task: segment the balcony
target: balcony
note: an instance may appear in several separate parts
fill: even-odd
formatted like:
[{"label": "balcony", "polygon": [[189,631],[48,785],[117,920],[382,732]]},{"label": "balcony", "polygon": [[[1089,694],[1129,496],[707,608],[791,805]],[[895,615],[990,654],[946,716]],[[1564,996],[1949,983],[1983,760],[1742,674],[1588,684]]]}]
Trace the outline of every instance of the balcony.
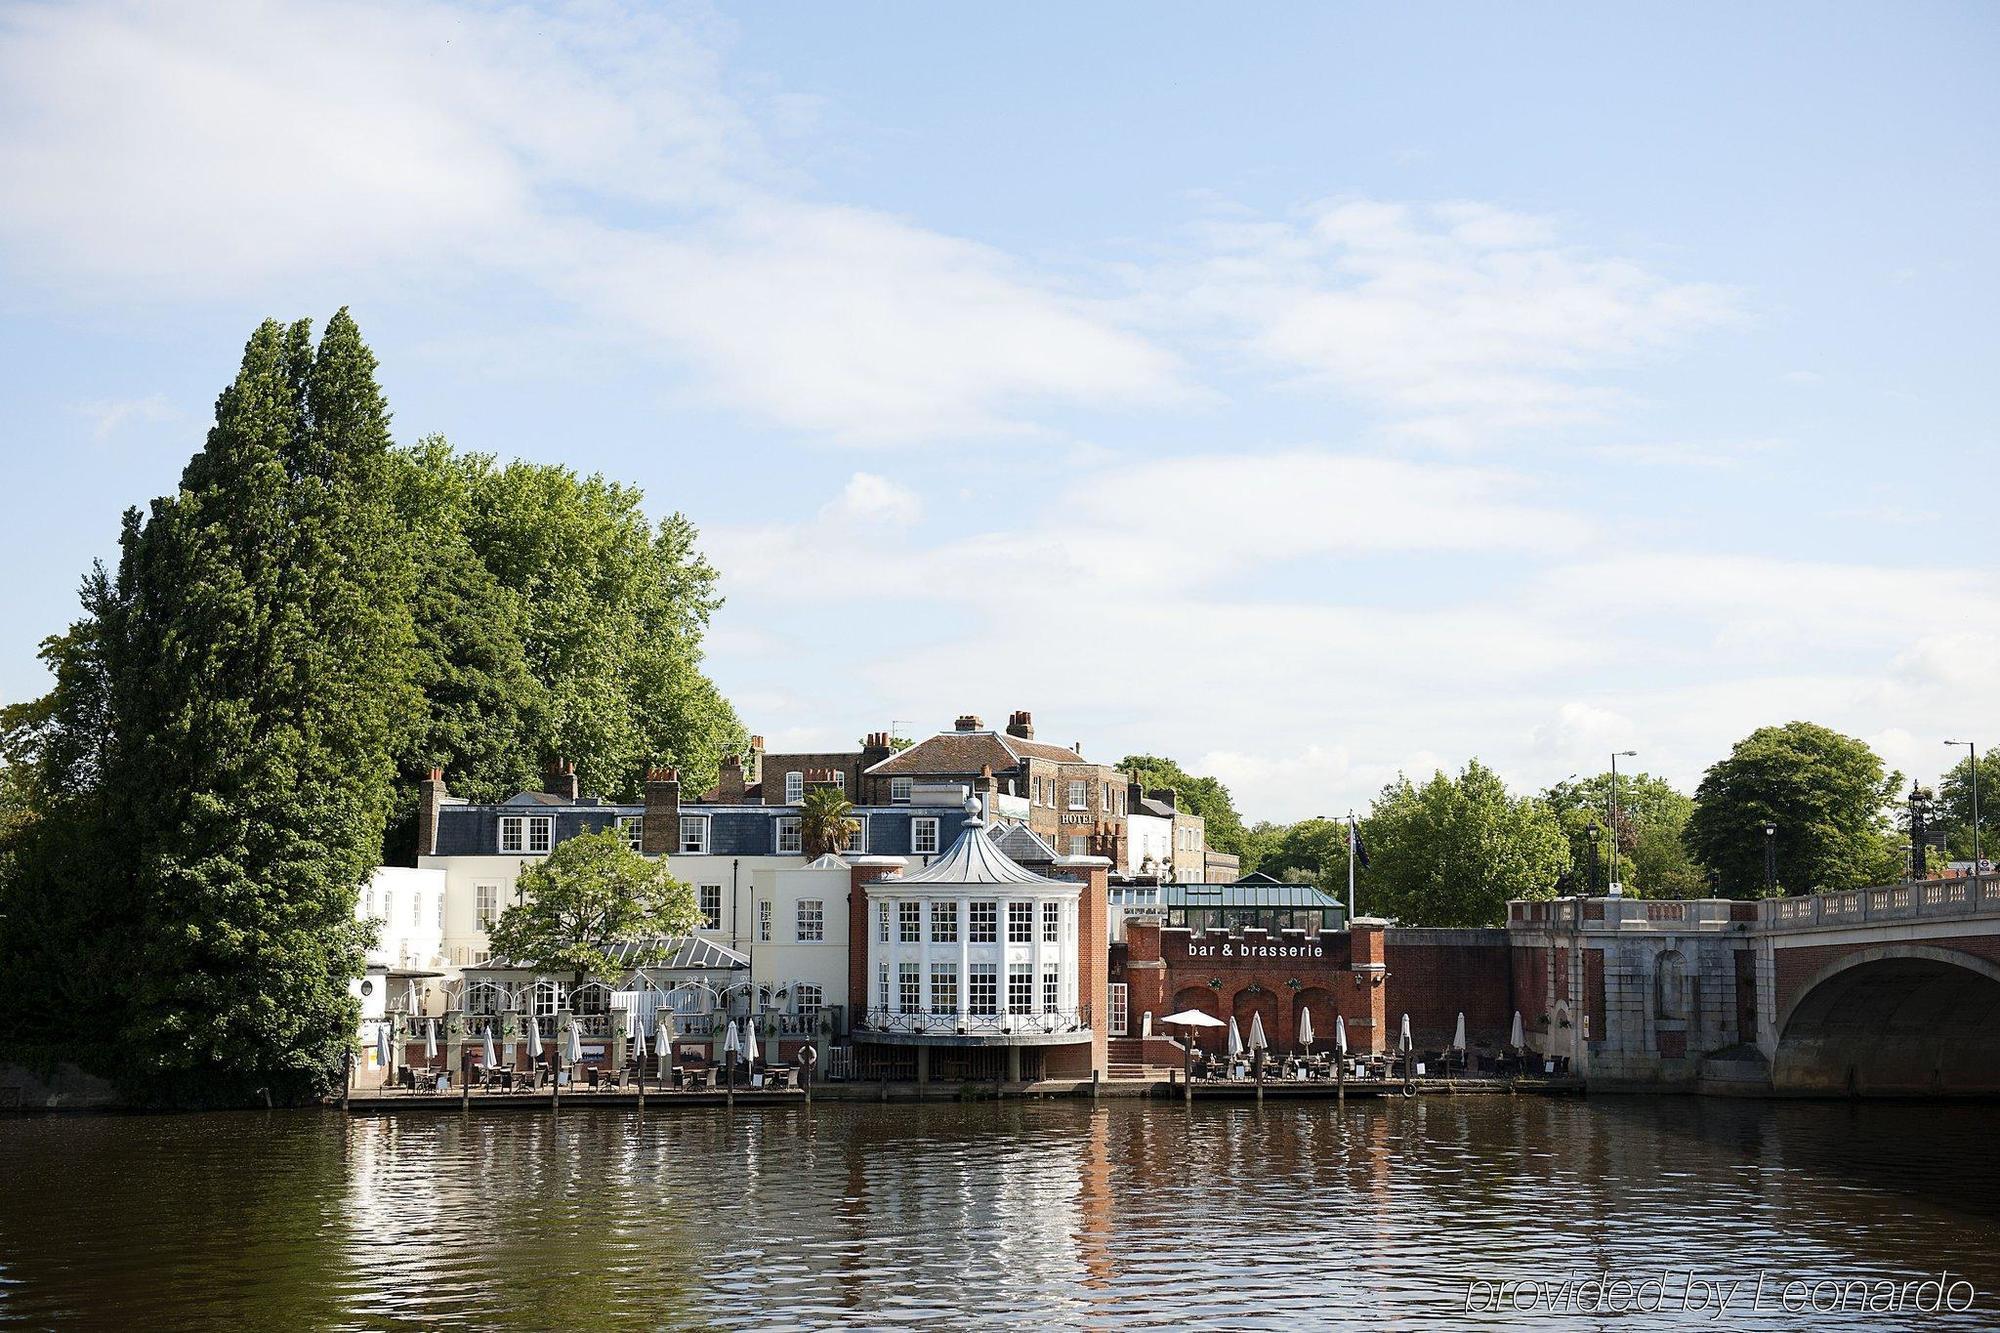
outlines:
[{"label": "balcony", "polygon": [[857,1040],[894,1044],[981,1045],[1057,1045],[1088,1041],[1092,1038],[1090,1010],[1087,1006],[1071,1009],[1041,1009],[1017,1013],[979,1014],[952,1012],[907,1012],[877,1008],[866,1011],[854,1034]]}]

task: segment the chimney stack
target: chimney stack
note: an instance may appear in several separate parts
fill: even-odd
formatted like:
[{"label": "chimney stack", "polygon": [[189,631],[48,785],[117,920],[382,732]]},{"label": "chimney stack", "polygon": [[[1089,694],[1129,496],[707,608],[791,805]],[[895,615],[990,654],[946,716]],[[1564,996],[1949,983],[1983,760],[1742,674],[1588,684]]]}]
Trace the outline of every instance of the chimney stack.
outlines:
[{"label": "chimney stack", "polygon": [[735,754],[724,755],[720,762],[715,798],[718,803],[735,804],[742,802],[747,798],[742,756]]},{"label": "chimney stack", "polygon": [[550,765],[544,776],[544,792],[562,799],[570,803],[576,803],[579,798],[579,787],[574,762],[558,759]]},{"label": "chimney stack", "polygon": [[442,768],[432,767],[426,778],[419,783],[419,803],[416,836],[416,851],[419,856],[436,855],[439,825],[439,812],[447,792]]},{"label": "chimney stack", "polygon": [[983,720],[977,715],[965,714],[959,716],[955,722],[955,730],[962,733],[979,731],[984,730]]},{"label": "chimney stack", "polygon": [[1034,732],[1031,711],[1017,710],[1011,714],[1006,730],[1008,735],[1025,740],[1034,740]]},{"label": "chimney stack", "polygon": [[749,753],[744,766],[743,778],[746,786],[760,784],[763,777],[763,764],[765,753],[765,738],[760,735],[752,735],[750,739]]},{"label": "chimney stack", "polygon": [[644,786],[644,813],[641,831],[641,851],[648,855],[668,855],[678,848],[679,835],[680,786],[678,770],[672,767],[655,767],[648,771]]}]

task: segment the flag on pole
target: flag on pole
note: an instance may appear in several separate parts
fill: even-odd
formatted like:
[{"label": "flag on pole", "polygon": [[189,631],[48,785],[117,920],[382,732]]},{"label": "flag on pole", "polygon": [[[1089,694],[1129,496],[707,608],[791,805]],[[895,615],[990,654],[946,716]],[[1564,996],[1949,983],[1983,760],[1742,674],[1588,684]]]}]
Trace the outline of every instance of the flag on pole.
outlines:
[{"label": "flag on pole", "polygon": [[1353,861],[1362,869],[1369,867],[1369,856],[1358,830],[1358,824],[1350,815],[1349,830],[1350,851]]}]

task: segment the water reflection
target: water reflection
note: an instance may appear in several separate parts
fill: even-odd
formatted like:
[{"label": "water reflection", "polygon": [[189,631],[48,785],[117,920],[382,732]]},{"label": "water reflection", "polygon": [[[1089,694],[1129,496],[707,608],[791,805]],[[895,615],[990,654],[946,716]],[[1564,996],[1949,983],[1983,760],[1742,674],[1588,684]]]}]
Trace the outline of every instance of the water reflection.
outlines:
[{"label": "water reflection", "polygon": [[[2000,1120],[1992,1106],[1778,1105],[1690,1100],[1563,1101],[1472,1098],[1311,1104],[985,1103],[927,1107],[832,1105],[776,1111],[564,1112],[347,1119],[335,1114],[0,1121],[0,1323],[335,1328],[470,1326],[604,1328],[822,1323],[1281,1327],[1306,1321],[1428,1327],[1461,1307],[1469,1279],[1657,1272],[1664,1265],[1715,1276],[1913,1277],[1945,1267],[1973,1281],[1981,1304],[1960,1323],[1988,1327],[2000,1309],[2000,1259],[1990,1242],[2000,1201],[1988,1146]],[[1782,1327],[1785,1314],[1737,1309],[1726,1327]],[[1882,1318],[1852,1311],[1832,1321],[1880,1327]]]}]

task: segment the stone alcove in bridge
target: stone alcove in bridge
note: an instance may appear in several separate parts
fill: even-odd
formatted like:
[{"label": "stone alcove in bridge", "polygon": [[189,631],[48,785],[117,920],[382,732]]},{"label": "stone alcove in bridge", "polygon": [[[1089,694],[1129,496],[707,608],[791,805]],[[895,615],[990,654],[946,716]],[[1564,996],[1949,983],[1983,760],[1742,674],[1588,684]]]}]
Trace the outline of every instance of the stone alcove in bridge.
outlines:
[{"label": "stone alcove in bridge", "polygon": [[1912,943],[1871,947],[1830,965],[1808,980],[1781,1021],[1771,1081],[1780,1092],[1876,1095],[2000,1094],[2000,966],[1966,953]]}]

